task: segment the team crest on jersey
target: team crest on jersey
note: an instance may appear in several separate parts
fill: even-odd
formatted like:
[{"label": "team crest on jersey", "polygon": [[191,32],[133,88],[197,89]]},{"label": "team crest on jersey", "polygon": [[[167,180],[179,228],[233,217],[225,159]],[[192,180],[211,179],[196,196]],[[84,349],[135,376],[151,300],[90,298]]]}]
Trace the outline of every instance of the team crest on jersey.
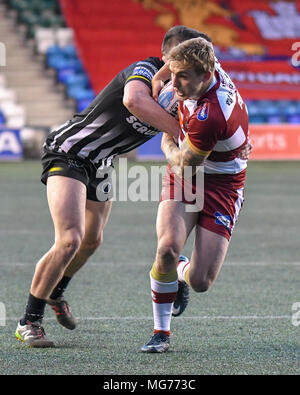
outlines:
[{"label": "team crest on jersey", "polygon": [[224,215],[219,212],[215,212],[215,222],[216,224],[225,226],[230,232],[231,230],[232,217],[229,215]]},{"label": "team crest on jersey", "polygon": [[197,118],[199,121],[203,121],[207,119],[208,118],[209,108],[209,103],[208,101],[204,101],[200,104],[199,109],[197,114]]}]

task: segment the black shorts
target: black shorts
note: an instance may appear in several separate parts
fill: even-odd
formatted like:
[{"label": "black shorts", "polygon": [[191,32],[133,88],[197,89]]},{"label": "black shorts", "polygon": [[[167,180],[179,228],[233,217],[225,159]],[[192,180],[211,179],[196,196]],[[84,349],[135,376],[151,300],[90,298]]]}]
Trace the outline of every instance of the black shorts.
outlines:
[{"label": "black shorts", "polygon": [[87,199],[90,200],[103,202],[112,199],[113,195],[111,174],[114,166],[107,167],[101,172],[92,162],[77,157],[71,156],[65,153],[58,153],[44,148],[42,158],[41,160],[43,169],[41,177],[41,180],[46,186],[48,177],[58,175],[75,179],[81,181],[87,188]]}]

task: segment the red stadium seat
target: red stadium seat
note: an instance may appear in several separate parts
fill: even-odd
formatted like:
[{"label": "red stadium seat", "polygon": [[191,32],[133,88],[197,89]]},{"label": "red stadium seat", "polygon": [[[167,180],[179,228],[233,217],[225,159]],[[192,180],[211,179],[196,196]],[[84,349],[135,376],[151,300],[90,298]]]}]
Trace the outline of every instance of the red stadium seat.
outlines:
[{"label": "red stadium seat", "polygon": [[105,8],[102,2],[95,0],[62,0],[62,10],[69,26],[74,29],[75,39],[77,46],[80,50],[80,54],[85,67],[90,77],[92,86],[96,92],[100,91],[119,71],[135,61],[143,59],[149,56],[161,56],[161,44],[165,31],[154,24],[155,11],[146,11],[140,3],[129,0],[111,0],[105,3]]}]

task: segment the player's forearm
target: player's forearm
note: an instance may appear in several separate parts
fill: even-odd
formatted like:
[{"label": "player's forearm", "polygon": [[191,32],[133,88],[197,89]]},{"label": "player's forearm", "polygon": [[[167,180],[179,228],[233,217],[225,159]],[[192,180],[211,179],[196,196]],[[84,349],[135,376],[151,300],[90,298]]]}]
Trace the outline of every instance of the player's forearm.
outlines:
[{"label": "player's forearm", "polygon": [[180,177],[189,178],[193,175],[196,174],[202,164],[203,164],[206,157],[197,153],[194,153],[189,147],[185,139],[179,148],[176,144],[173,139],[173,138],[166,134],[162,136],[161,148],[165,155],[168,162],[172,168],[173,172]]},{"label": "player's forearm", "polygon": [[163,135],[162,138],[161,144],[161,148],[165,156],[167,161],[170,165],[172,167],[172,171],[176,174],[180,176],[182,176],[183,172],[183,156],[181,151],[177,145],[175,143],[172,137],[168,135]]},{"label": "player's forearm", "polygon": [[159,80],[163,82],[164,82],[170,79],[171,77],[171,72],[169,66],[169,62],[167,62],[154,76],[152,80],[153,83],[153,80]]},{"label": "player's forearm", "polygon": [[135,98],[125,103],[124,103],[128,110],[140,120],[176,138],[178,137],[180,131],[180,127],[179,123],[175,118],[170,115],[157,103],[153,100],[151,96],[148,97],[144,95],[137,95]]}]

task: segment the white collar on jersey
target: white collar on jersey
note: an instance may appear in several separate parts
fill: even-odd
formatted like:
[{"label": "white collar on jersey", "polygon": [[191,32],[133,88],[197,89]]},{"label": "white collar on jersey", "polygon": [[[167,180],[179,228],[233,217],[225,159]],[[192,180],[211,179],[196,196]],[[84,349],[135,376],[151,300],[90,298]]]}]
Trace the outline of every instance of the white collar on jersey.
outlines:
[{"label": "white collar on jersey", "polygon": [[204,94],[210,90],[217,82],[217,79],[214,73],[213,78],[211,83],[207,89],[204,93]]}]

